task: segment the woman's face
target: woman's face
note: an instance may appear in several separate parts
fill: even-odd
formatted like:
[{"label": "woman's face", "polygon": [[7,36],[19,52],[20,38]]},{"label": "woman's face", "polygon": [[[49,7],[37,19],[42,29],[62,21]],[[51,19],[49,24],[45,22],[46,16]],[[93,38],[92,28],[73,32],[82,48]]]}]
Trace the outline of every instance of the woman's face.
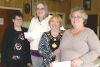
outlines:
[{"label": "woman's face", "polygon": [[14,27],[15,26],[21,27],[22,25],[23,20],[22,17],[18,16],[16,16],[14,20],[13,18]]},{"label": "woman's face", "polygon": [[78,11],[74,12],[73,12],[71,16],[71,23],[73,27],[83,26],[84,24],[84,20],[81,13]]},{"label": "woman's face", "polygon": [[60,29],[60,25],[59,21],[55,18],[53,18],[49,24],[49,25],[52,31],[53,30],[59,30]]},{"label": "woman's face", "polygon": [[46,12],[43,4],[39,3],[41,4],[38,4],[36,10],[37,16],[42,17],[44,17]]}]

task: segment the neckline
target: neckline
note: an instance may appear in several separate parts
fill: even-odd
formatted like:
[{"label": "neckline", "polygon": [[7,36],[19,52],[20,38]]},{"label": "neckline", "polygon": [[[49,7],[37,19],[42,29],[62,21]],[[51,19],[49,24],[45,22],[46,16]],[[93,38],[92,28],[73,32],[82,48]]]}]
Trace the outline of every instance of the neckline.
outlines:
[{"label": "neckline", "polygon": [[79,32],[78,34],[74,35],[72,33],[70,28],[69,31],[69,35],[73,36],[71,37],[75,37],[79,36],[84,33],[87,29],[85,26],[85,29]]},{"label": "neckline", "polygon": [[60,31],[59,34],[55,37],[52,36],[50,30],[47,35],[48,35],[48,37],[54,41],[56,41],[62,37],[62,35]]}]

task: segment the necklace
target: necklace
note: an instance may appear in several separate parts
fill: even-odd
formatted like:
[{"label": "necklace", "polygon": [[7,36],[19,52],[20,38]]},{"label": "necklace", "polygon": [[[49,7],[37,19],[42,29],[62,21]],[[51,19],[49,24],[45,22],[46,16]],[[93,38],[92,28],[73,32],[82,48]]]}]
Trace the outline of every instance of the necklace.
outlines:
[{"label": "necklace", "polygon": [[59,41],[61,39],[62,35],[62,33],[59,33],[58,36],[54,37],[52,36],[50,32],[47,33],[48,38],[52,41],[51,46],[53,49],[57,48],[58,46],[57,41]]}]

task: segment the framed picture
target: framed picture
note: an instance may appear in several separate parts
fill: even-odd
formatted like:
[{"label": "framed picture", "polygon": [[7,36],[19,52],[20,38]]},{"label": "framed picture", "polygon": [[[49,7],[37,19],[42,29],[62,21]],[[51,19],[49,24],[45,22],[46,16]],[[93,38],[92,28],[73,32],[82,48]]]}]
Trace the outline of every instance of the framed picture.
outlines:
[{"label": "framed picture", "polygon": [[86,10],[91,10],[91,0],[83,0],[83,8]]}]

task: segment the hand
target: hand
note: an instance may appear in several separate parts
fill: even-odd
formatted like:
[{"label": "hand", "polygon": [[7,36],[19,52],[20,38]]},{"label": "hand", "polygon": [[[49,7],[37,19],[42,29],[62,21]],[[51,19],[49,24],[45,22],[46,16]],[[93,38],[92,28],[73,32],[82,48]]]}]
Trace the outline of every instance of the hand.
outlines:
[{"label": "hand", "polygon": [[82,64],[83,64],[83,61],[80,59],[74,59],[71,64],[71,67],[77,67]]},{"label": "hand", "polygon": [[57,55],[60,51],[61,50],[57,49],[53,52],[53,55]]},{"label": "hand", "polygon": [[50,63],[50,67],[53,67],[53,63],[57,62],[59,61],[54,61]]},{"label": "hand", "polygon": [[27,38],[28,41],[31,42],[34,40],[31,36],[30,38]]},{"label": "hand", "polygon": [[27,66],[30,67],[33,65],[31,63],[27,63]]},{"label": "hand", "polygon": [[52,63],[50,63],[50,67],[52,67]]}]

